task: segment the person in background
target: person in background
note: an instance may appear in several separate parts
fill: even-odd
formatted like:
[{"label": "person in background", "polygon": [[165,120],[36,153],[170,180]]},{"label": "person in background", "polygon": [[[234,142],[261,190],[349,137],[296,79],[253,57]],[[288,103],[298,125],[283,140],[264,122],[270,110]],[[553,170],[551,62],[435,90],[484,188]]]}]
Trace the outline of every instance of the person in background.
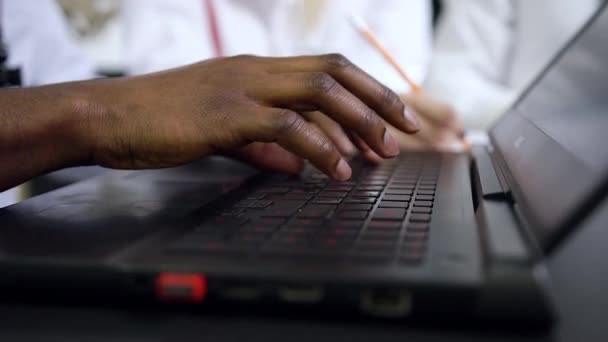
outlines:
[{"label": "person in background", "polygon": [[74,80],[90,79],[96,76],[93,63],[76,44],[59,5],[53,0],[0,0],[0,22],[3,42],[6,46],[8,53],[7,66],[21,69],[22,85],[27,86],[41,85]]},{"label": "person in background", "polygon": [[[422,130],[415,136],[397,135],[403,149],[436,149],[449,148],[458,138],[461,127],[450,107],[427,96],[409,93],[409,87],[375,49],[368,45],[346,19],[351,13],[363,18],[383,43],[397,58],[414,80],[419,83],[424,80],[431,54],[432,36],[432,14],[431,1],[422,0],[222,0],[126,0],[123,5],[123,15],[126,32],[128,73],[139,74],[161,70],[208,58],[244,54],[267,56],[283,56],[308,54],[341,53],[393,90],[402,95],[420,115]],[[336,123],[316,120],[325,117],[312,113],[308,118],[327,132]],[[356,151],[350,141],[336,141],[343,150],[348,153]],[[375,157],[372,151],[366,151],[369,157]]]},{"label": "person in background", "polygon": [[[8,56],[6,63],[6,68],[19,70],[22,86],[35,86],[74,80],[90,79],[96,76],[93,63],[78,47],[66,22],[60,7],[54,0],[0,0],[0,35]],[[19,189],[13,189],[0,193],[0,208],[14,203],[19,199]]]},{"label": "person in background", "polygon": [[467,129],[487,129],[518,96],[592,14],[599,4],[600,0],[534,0],[472,0],[456,1],[443,1],[443,10],[437,30],[432,62],[425,86],[429,94],[437,98],[449,100]]}]

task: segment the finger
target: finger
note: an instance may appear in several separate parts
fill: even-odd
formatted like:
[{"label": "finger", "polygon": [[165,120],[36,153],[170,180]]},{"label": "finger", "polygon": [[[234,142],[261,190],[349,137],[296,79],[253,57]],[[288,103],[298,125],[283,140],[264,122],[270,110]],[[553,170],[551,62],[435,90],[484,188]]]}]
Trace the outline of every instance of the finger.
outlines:
[{"label": "finger", "polygon": [[282,147],[273,143],[253,143],[232,152],[229,154],[260,168],[271,171],[295,174],[301,172],[304,166],[304,162],[301,158],[286,150]]},{"label": "finger", "polygon": [[453,107],[446,103],[437,100],[425,94],[404,94],[403,98],[418,115],[421,121],[425,119],[431,122],[432,124],[446,127],[454,131],[458,134],[462,134],[464,132],[464,128]]},{"label": "finger", "polygon": [[300,111],[304,107],[316,107],[346,128],[355,132],[377,153],[386,158],[393,157],[399,153],[398,144],[386,129],[385,122],[376,113],[360,100],[348,91],[338,82],[328,74],[320,72],[312,72],[310,73],[292,73],[277,75],[269,81],[256,87],[253,91],[255,98],[263,98],[267,104],[274,106],[285,107]]},{"label": "finger", "polygon": [[364,140],[359,137],[354,133],[350,132],[348,135],[353,143],[355,144],[361,153],[362,157],[367,161],[373,164],[380,164],[385,159],[378,155],[366,144]]},{"label": "finger", "polygon": [[332,141],[343,156],[349,159],[357,153],[357,148],[350,139],[339,124],[328,116],[321,112],[316,111],[314,112],[303,112],[302,115],[309,121],[321,129]]},{"label": "finger", "polygon": [[287,58],[270,58],[267,70],[272,73],[309,72],[324,72],[330,75],[353,94],[392,125],[402,131],[409,133],[415,133],[420,127],[415,113],[408,108],[398,95],[352,63],[346,58],[339,54],[331,54],[322,56],[307,56]]},{"label": "finger", "polygon": [[254,121],[245,132],[245,136],[252,140],[257,141],[275,142],[287,150],[309,161],[321,171],[338,180],[348,180],[352,174],[351,168],[328,137],[319,130],[314,128],[296,112],[286,109],[275,108],[269,109],[260,109],[253,116]]}]

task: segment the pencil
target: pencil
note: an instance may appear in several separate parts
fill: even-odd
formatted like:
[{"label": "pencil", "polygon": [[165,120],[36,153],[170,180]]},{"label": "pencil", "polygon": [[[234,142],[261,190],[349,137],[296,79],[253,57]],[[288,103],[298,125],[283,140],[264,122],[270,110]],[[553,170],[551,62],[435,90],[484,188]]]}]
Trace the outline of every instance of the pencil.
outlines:
[{"label": "pencil", "polygon": [[[363,19],[353,14],[351,14],[348,18],[353,27],[376,49],[378,50],[385,59],[398,73],[410,87],[412,92],[418,94],[422,93],[423,91],[422,87],[415,82],[407,73],[401,64],[397,60],[395,56],[382,44]],[[471,149],[471,144],[466,136],[466,132],[461,132],[459,137],[467,151]]]},{"label": "pencil", "polygon": [[413,93],[422,93],[422,87],[415,82],[407,73],[394,56],[379,40],[374,33],[370,30],[368,25],[359,17],[351,14],[348,18],[350,22],[353,26],[373,47],[377,49],[386,60],[400,75],[410,87]]}]

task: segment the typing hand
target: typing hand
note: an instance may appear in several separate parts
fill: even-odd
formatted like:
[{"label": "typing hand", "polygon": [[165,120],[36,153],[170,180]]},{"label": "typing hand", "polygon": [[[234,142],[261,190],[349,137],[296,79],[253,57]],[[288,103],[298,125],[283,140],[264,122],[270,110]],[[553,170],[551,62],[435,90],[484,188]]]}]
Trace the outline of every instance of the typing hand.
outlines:
[{"label": "typing hand", "polygon": [[344,180],[350,177],[351,171],[345,159],[349,153],[345,147],[352,141],[358,148],[383,158],[393,157],[399,153],[398,144],[387,131],[386,122],[403,132],[414,133],[419,129],[416,119],[404,114],[406,107],[398,96],[340,55],[284,58],[269,58],[242,56],[210,60],[189,66],[146,76],[122,79],[110,79],[82,84],[80,88],[92,91],[86,106],[92,158],[94,163],[113,168],[145,168],[168,167],[186,163],[214,153],[234,155],[260,166],[278,171],[295,172],[300,170],[304,158],[321,170],[336,179]]}]

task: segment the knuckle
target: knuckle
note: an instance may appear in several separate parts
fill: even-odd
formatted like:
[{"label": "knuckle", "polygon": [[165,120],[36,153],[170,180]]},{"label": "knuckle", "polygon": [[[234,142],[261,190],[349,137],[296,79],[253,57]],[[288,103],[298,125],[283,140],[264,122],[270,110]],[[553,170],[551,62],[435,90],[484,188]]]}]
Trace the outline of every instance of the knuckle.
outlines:
[{"label": "knuckle", "polygon": [[278,135],[289,134],[289,132],[297,131],[302,128],[303,121],[297,113],[287,109],[277,110],[278,111],[273,112],[271,119],[271,126],[274,133]]},{"label": "knuckle", "polygon": [[347,58],[343,55],[339,53],[331,53],[333,54],[328,54],[321,57],[324,59],[324,63],[331,69],[340,69],[347,68],[351,66],[352,66],[352,62]]},{"label": "knuckle", "polygon": [[377,113],[370,109],[368,109],[363,112],[362,117],[362,121],[361,125],[368,131],[374,131],[380,124],[381,123]]},{"label": "knuckle", "polygon": [[401,111],[402,112],[405,108],[404,109],[405,106],[403,102],[396,93],[389,88],[383,85],[381,86],[380,95],[381,103],[386,105],[390,107],[391,108],[395,108]]},{"label": "knuckle", "polygon": [[335,151],[334,145],[330,140],[330,139],[321,135],[318,135],[315,140],[314,142],[319,152],[320,152],[324,155],[330,155],[334,153]]},{"label": "knuckle", "polygon": [[316,93],[332,93],[337,89],[338,85],[337,81],[327,73],[312,73],[309,77],[308,82],[308,87]]}]

